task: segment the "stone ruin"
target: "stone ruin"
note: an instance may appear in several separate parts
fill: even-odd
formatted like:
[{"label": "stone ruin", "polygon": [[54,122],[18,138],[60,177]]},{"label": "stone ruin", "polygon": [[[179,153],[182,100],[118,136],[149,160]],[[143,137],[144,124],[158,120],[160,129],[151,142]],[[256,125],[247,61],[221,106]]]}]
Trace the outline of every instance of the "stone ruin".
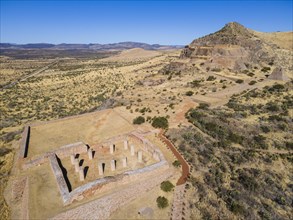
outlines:
[{"label": "stone ruin", "polygon": [[[27,158],[27,153],[29,145],[30,126],[26,126],[22,136],[19,159],[22,169],[29,169],[49,161],[53,173],[64,205],[65,206],[69,205],[75,201],[81,201],[86,197],[107,191],[114,188],[116,184],[126,185],[136,181],[145,179],[146,180],[150,177],[162,175],[169,167],[168,164],[160,150],[153,144],[141,133],[136,131],[109,139],[98,145],[100,145],[109,147],[108,155],[112,155],[112,159],[108,161],[101,160],[97,160],[94,155],[95,149],[82,142],[78,142],[62,146],[54,150],[32,158]],[[64,158],[70,158],[70,162],[79,178],[81,185],[71,191],[66,180],[60,164]],[[79,159],[75,156],[79,154],[87,154],[89,160],[94,161],[96,165],[93,169],[98,173],[99,178],[83,184],[86,179],[85,172],[85,167],[81,166]],[[148,155],[155,161],[155,163],[134,170],[130,169],[122,173],[116,174],[109,176],[105,176],[105,171],[114,172],[118,166],[120,167],[127,168],[129,160],[135,160],[142,165],[145,154]],[[117,149],[116,143],[123,143],[122,151],[130,151],[130,157],[115,158],[115,153]],[[140,148],[133,143],[128,142],[130,138],[140,143]]]}]

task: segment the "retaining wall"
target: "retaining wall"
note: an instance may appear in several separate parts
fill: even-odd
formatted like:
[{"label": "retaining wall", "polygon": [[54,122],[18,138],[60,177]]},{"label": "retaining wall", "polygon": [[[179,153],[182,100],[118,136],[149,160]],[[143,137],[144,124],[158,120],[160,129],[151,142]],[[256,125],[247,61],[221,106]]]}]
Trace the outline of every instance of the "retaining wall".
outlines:
[{"label": "retaining wall", "polygon": [[128,184],[132,182],[144,180],[154,175],[159,176],[161,173],[166,171],[170,167],[166,161],[161,161],[157,163],[143,168],[125,172],[125,173],[121,174],[111,177],[104,177],[83,185],[77,188],[70,192],[66,183],[61,169],[58,163],[56,154],[49,157],[51,167],[57,182],[57,183],[64,205],[69,205],[75,200],[79,201],[87,196],[95,194],[104,192],[122,185]]},{"label": "retaining wall", "polygon": [[88,147],[82,142],[78,142],[76,143],[65,145],[61,147],[56,150],[49,152],[37,157],[38,158],[33,158],[26,161],[25,162],[22,166],[23,169],[27,169],[32,167],[35,166],[45,163],[49,157],[56,154],[59,158],[64,158],[69,156],[72,154],[78,154],[82,153],[87,152]]},{"label": "retaining wall", "polygon": [[23,158],[27,157],[28,148],[30,135],[30,126],[25,126],[20,143],[19,158],[19,159],[23,159]]},{"label": "retaining wall", "polygon": [[162,171],[159,176],[154,175],[146,181],[143,180],[135,183],[125,189],[119,191],[82,205],[76,208],[66,211],[55,216],[51,219],[109,219],[110,215],[115,211],[124,206],[148,191],[173,175],[173,172],[169,169],[166,171]]},{"label": "retaining wall", "polygon": [[64,176],[60,167],[57,160],[57,156],[56,155],[52,155],[49,157],[51,168],[56,179],[60,194],[64,204],[65,203],[68,201],[69,197],[69,191],[68,187],[64,178]]}]

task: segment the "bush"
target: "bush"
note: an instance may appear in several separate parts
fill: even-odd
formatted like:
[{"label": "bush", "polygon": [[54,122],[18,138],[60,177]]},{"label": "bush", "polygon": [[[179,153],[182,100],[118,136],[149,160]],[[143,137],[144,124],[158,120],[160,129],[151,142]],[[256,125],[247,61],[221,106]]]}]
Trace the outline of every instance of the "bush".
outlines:
[{"label": "bush", "polygon": [[206,81],[212,81],[216,80],[216,77],[213,76],[209,76]]},{"label": "bush", "polygon": [[253,80],[249,82],[249,85],[253,85],[257,83],[257,82]]},{"label": "bush", "polygon": [[176,160],[171,164],[175,167],[180,167],[181,165],[180,161]]},{"label": "bush", "polygon": [[244,80],[240,79],[236,80],[237,81],[235,82],[240,84],[244,82]]},{"label": "bush", "polygon": [[192,91],[188,91],[184,94],[187,96],[191,96],[195,93]]},{"label": "bush", "polygon": [[212,68],[211,71],[216,72],[220,72],[222,70],[219,68]]},{"label": "bush", "polygon": [[[164,181],[162,182],[160,188],[161,186],[161,190],[163,190],[165,192],[170,192],[174,187],[174,185],[169,181]],[[180,162],[179,163],[180,165]]]},{"label": "bush", "polygon": [[168,126],[168,122],[167,118],[163,117],[155,117],[153,120],[152,125],[153,127],[158,128],[167,129],[169,125]]},{"label": "bush", "polygon": [[134,119],[133,120],[133,124],[141,124],[145,122],[145,118],[141,116],[139,116]]},{"label": "bush", "polygon": [[196,107],[200,109],[207,110],[208,109],[210,105],[207,103],[200,103],[198,107]]},{"label": "bush", "polygon": [[168,205],[168,200],[164,197],[163,196],[159,196],[156,201],[157,202],[157,206],[161,209],[166,208]]},{"label": "bush", "polygon": [[263,67],[261,70],[261,71],[266,73],[267,72],[272,69],[269,67]]}]

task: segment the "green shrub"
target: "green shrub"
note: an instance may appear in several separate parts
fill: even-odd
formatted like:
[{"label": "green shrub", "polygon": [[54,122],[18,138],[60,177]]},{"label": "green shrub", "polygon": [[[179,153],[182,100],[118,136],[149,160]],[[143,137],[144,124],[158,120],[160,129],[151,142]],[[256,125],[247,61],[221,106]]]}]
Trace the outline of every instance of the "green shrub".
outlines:
[{"label": "green shrub", "polygon": [[272,69],[269,67],[263,67],[261,70],[261,71],[266,73],[267,72]]},{"label": "green shrub", "polygon": [[180,167],[181,165],[180,161],[176,160],[171,164],[175,167]]},{"label": "green shrub", "polygon": [[244,207],[237,202],[236,201],[232,201],[230,205],[230,209],[233,213],[238,214],[242,214],[242,216],[245,212],[245,211]]},{"label": "green shrub", "polygon": [[153,120],[152,125],[153,127],[158,128],[167,129],[169,125],[168,122],[167,118],[165,117],[155,117]]},{"label": "green shrub", "polygon": [[133,120],[133,124],[141,124],[145,122],[145,118],[141,116],[139,116],[134,119]]},{"label": "green shrub", "polygon": [[203,81],[199,80],[192,80],[194,81],[190,82],[191,87],[197,87],[201,85],[199,84]]},{"label": "green shrub", "polygon": [[173,191],[171,190],[175,187],[174,186],[170,181],[163,181],[161,184],[160,189],[161,187],[161,190],[165,191],[163,192],[168,192]]},{"label": "green shrub", "polygon": [[184,94],[187,96],[191,96],[195,93],[192,91],[188,91]]},{"label": "green shrub", "polygon": [[216,77],[213,76],[209,76],[206,81],[212,81],[216,80]]},{"label": "green shrub", "polygon": [[240,84],[244,82],[244,80],[240,79],[236,80],[237,81],[235,82]]},{"label": "green shrub", "polygon": [[169,204],[168,205],[168,200],[163,196],[159,196],[156,201],[157,203],[158,208],[162,209],[167,207]]},{"label": "green shrub", "polygon": [[216,72],[220,72],[222,70],[219,68],[212,68],[211,71]]},{"label": "green shrub", "polygon": [[207,103],[200,103],[198,107],[197,108],[205,110],[209,108],[210,105]]},{"label": "green shrub", "polygon": [[257,82],[253,80],[249,82],[249,85],[253,85],[257,83]]}]

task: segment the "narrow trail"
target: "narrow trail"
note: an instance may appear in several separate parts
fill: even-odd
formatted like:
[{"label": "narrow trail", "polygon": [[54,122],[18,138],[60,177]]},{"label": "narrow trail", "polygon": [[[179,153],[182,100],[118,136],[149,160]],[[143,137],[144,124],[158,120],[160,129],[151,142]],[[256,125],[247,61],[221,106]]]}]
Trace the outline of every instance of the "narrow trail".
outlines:
[{"label": "narrow trail", "polygon": [[159,134],[159,137],[167,146],[173,153],[181,164],[182,168],[182,174],[178,181],[176,185],[178,186],[186,183],[187,179],[190,174],[190,171],[188,163],[187,163],[183,157],[177,150],[173,144],[165,137],[162,130],[161,130]]},{"label": "narrow trail", "polygon": [[29,78],[39,74],[43,72],[52,66],[58,63],[60,61],[58,60],[56,61],[54,61],[44,67],[40,68],[41,69],[36,70],[29,74],[24,76],[22,76],[14,81],[2,87],[1,90],[3,90],[11,87],[15,85],[20,82],[24,81]]}]

